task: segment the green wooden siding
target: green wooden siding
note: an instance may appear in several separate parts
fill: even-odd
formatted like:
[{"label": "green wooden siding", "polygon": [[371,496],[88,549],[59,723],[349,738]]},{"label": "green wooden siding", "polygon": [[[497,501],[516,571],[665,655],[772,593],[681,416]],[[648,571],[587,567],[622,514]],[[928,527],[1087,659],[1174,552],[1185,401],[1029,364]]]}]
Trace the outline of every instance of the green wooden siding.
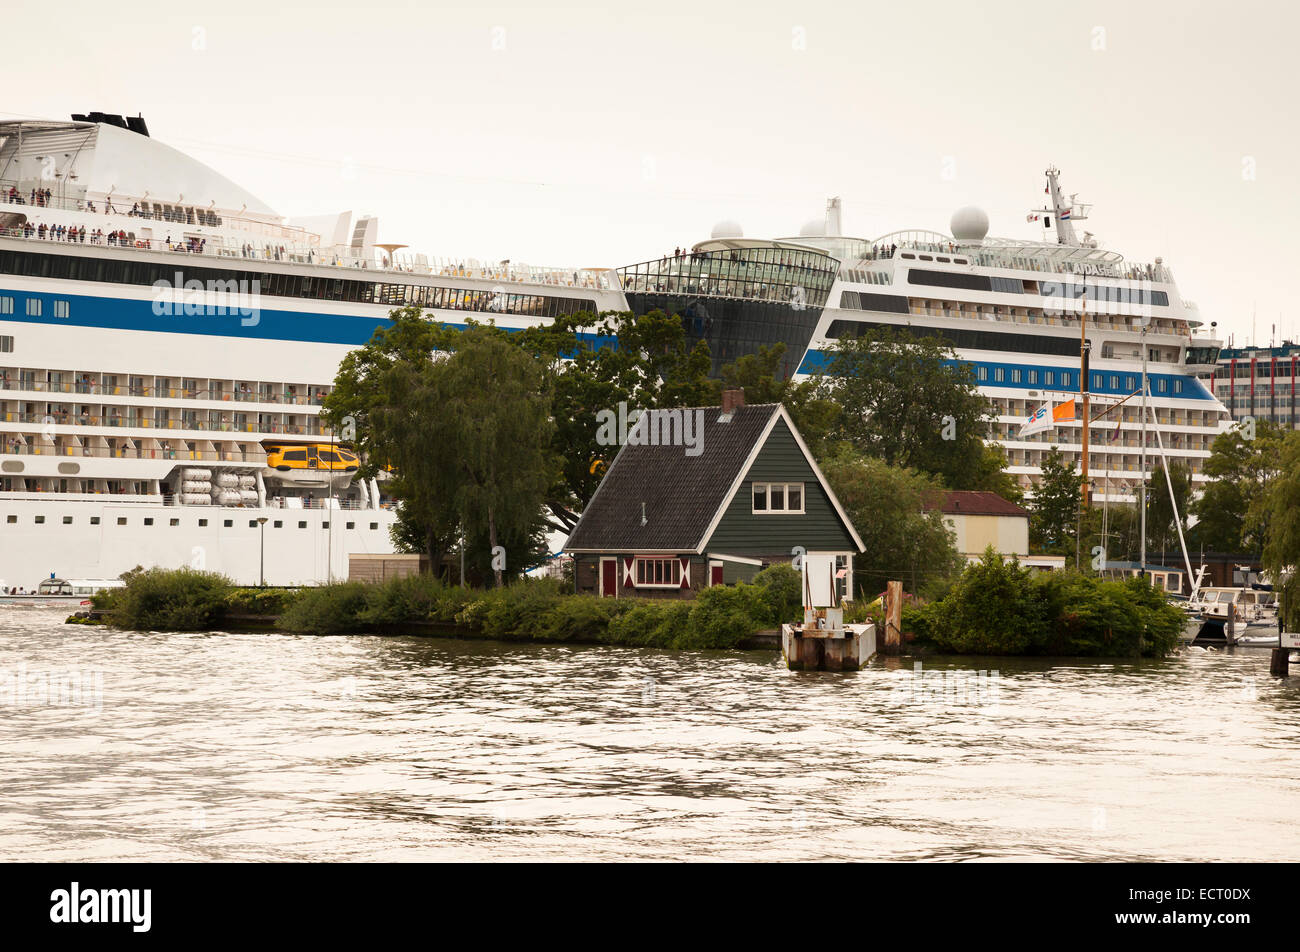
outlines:
[{"label": "green wooden siding", "polygon": [[[737,555],[789,553],[792,547],[801,546],[810,551],[855,551],[855,545],[784,420],[779,418],[766,443],[758,455],[711,537],[706,541],[706,549]],[[805,495],[805,513],[801,515],[756,514],[752,513],[752,484],[756,482],[774,481],[803,482]]]}]

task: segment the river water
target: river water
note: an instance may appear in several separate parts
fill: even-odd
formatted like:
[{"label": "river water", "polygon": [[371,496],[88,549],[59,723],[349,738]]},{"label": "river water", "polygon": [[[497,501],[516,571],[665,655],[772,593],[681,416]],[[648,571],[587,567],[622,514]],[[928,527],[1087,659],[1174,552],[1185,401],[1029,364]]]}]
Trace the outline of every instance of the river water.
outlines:
[{"label": "river water", "polygon": [[772,652],[701,653],[359,636],[322,638],[259,634],[130,634],[62,624],[63,610],[0,608],[0,860],[884,859],[889,860],[1293,860],[1300,816],[1300,678],[1270,679],[1267,650],[1193,651],[1165,661],[1112,663],[967,658],[926,661],[924,681],[909,658],[879,660],[856,674],[791,673]]}]

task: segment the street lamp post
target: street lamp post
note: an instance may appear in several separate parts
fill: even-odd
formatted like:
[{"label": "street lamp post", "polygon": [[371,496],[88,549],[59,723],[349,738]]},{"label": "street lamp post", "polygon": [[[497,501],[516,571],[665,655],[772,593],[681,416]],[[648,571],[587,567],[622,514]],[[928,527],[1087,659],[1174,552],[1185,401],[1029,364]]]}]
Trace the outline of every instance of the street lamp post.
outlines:
[{"label": "street lamp post", "polygon": [[259,529],[260,564],[259,573],[259,587],[265,587],[264,572],[264,527],[268,517],[263,516],[257,518]]}]

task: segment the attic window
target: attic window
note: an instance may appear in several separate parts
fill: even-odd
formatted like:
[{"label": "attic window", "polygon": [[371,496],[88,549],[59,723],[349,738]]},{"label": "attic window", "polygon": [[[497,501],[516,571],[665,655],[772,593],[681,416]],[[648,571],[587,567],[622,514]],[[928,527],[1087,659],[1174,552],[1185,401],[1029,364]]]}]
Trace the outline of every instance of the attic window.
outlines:
[{"label": "attic window", "polygon": [[752,512],[756,514],[802,514],[804,510],[804,483],[777,483],[755,482],[753,486],[753,497]]},{"label": "attic window", "polygon": [[635,585],[639,588],[680,588],[682,580],[681,561],[676,557],[662,558],[643,558],[639,557],[635,559],[634,573]]}]

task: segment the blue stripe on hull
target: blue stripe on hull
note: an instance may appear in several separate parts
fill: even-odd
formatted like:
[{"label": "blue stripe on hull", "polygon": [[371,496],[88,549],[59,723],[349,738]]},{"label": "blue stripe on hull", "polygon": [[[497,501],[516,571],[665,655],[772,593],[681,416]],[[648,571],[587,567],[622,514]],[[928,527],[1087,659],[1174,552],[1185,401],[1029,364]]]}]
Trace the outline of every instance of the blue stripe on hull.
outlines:
[{"label": "blue stripe on hull", "polygon": [[[294,311],[263,307],[256,314],[256,323],[243,324],[246,319],[237,313],[222,315],[155,315],[153,300],[109,298],[73,294],[0,290],[0,294],[14,297],[13,313],[0,315],[0,322],[6,321],[151,333],[174,333],[311,343],[321,343],[358,347],[367,343],[378,328],[388,326],[391,320],[362,314],[347,315]],[[55,300],[69,302],[69,318],[53,317]],[[41,316],[27,316],[26,310],[28,298],[42,301]],[[501,316],[490,312],[473,312],[472,316],[483,323]],[[608,342],[594,334],[581,334],[580,338],[589,342]],[[444,320],[443,325],[463,329],[467,324]]]},{"label": "blue stripe on hull", "polygon": [[[998,362],[978,360],[955,360],[946,362],[950,364],[964,363],[987,370],[987,379],[977,381],[980,387],[1001,387],[1022,390],[1047,390],[1078,393],[1078,367],[1055,364],[1037,364]],[[1200,380],[1190,375],[1153,373],[1147,373],[1153,397],[1200,400],[1214,400],[1213,396]],[[1127,396],[1135,389],[1123,386],[1125,376],[1138,376],[1131,371],[1094,370],[1092,375],[1101,374],[1102,385],[1091,387],[1090,393],[1101,395]],[[830,363],[830,356],[824,351],[809,349],[797,372],[801,374],[814,374],[824,370]],[[1074,386],[1064,387],[1059,385],[1047,386],[1041,383],[1024,383],[1028,371],[1036,371],[1041,381],[1045,372],[1068,372]],[[1119,375],[1121,386],[1111,387],[1108,380],[1112,374]],[[1022,382],[1011,382],[1012,370],[1020,370]],[[1175,393],[1175,381],[1182,381],[1183,392]],[[997,368],[1003,370],[1003,381],[995,380]],[[1165,381],[1166,391],[1160,392],[1160,381]]]}]

